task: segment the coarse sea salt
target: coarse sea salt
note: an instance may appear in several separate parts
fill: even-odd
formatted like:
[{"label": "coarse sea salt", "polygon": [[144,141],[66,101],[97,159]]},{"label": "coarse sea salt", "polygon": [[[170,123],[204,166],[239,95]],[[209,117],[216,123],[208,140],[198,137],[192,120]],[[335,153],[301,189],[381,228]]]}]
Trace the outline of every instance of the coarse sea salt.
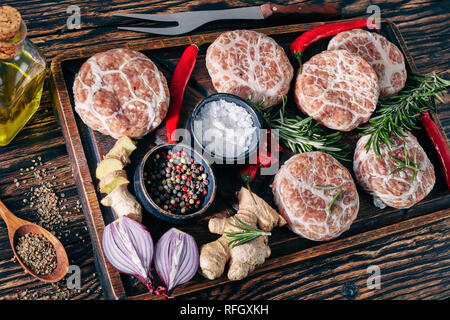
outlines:
[{"label": "coarse sea salt", "polygon": [[209,153],[212,153],[217,156],[230,158],[240,156],[246,152],[252,144],[255,138],[256,128],[251,115],[246,109],[232,102],[221,99],[220,100],[209,102],[203,106],[197,115],[194,121],[194,133],[197,138]]}]

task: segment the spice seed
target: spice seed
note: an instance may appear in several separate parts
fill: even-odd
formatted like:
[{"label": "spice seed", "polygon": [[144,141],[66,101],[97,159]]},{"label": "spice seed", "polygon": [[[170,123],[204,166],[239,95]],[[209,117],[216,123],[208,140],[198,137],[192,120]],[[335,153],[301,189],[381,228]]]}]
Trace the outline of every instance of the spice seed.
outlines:
[{"label": "spice seed", "polygon": [[21,260],[34,274],[45,275],[51,274],[55,270],[57,263],[56,252],[52,244],[41,234],[36,234],[28,233],[18,238],[16,248],[16,252]]}]

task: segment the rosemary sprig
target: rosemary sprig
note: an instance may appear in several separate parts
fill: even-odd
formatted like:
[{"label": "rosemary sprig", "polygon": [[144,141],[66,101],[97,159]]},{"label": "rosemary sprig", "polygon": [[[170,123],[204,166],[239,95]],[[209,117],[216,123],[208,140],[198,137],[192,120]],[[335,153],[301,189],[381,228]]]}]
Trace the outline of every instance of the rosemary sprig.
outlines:
[{"label": "rosemary sprig", "polygon": [[279,131],[279,138],[293,153],[300,153],[312,151],[322,151],[328,153],[338,159],[345,161],[349,161],[349,152],[346,151],[347,145],[338,143],[341,138],[341,134],[337,132],[323,136],[322,130],[318,126],[319,124],[311,117],[303,118],[298,115],[292,118],[285,117],[285,109],[287,101],[287,97],[283,94],[283,101],[282,106],[278,109],[273,107],[265,110],[260,109],[265,100],[257,104],[253,104],[255,110],[259,113],[265,124],[270,129],[274,129]]},{"label": "rosemary sprig", "polygon": [[242,232],[223,232],[229,237],[234,239],[228,242],[228,246],[232,245],[232,248],[239,246],[252,241],[256,239],[261,236],[269,236],[272,234],[269,232],[265,232],[255,227],[253,227],[246,223],[240,220],[238,217],[234,216],[234,218],[240,225],[236,225],[229,222],[228,223],[232,226],[242,230]]},{"label": "rosemary sprig", "polygon": [[325,190],[335,190],[341,188],[342,184],[341,185],[335,186],[318,186],[320,185],[312,186],[316,189]]},{"label": "rosemary sprig", "polygon": [[376,114],[368,121],[368,125],[361,128],[362,134],[370,136],[365,147],[367,151],[373,146],[374,153],[381,157],[380,148],[380,143],[384,142],[390,150],[393,145],[391,137],[396,136],[403,140],[404,130],[411,130],[420,128],[415,124],[420,116],[428,110],[435,110],[436,99],[444,104],[444,101],[440,94],[445,93],[450,84],[450,80],[445,80],[434,74],[424,76],[413,73],[409,73],[406,85],[397,95],[379,101]]},{"label": "rosemary sprig", "polygon": [[333,198],[329,204],[327,208],[327,215],[330,215],[331,213],[331,209],[337,199],[343,192],[343,190],[339,190],[339,191]]},{"label": "rosemary sprig", "polygon": [[408,151],[405,144],[404,146],[403,144],[404,152],[404,156],[405,160],[402,160],[397,157],[393,155],[389,155],[393,160],[399,164],[399,166],[393,170],[392,170],[390,174],[392,174],[409,169],[413,171],[412,178],[411,176],[411,181],[412,183],[415,179],[417,172],[421,170],[420,169],[417,164],[417,150],[415,150],[414,156],[414,160],[412,161],[409,157]]},{"label": "rosemary sprig", "polygon": [[[337,199],[343,192],[343,190],[339,190],[339,192],[335,194],[335,195],[330,202],[327,207],[327,208],[326,212],[328,217],[331,213],[331,209]],[[342,187],[342,183],[341,185],[335,186],[321,186],[317,185],[313,186],[313,188],[323,190],[336,190],[341,188]]]}]

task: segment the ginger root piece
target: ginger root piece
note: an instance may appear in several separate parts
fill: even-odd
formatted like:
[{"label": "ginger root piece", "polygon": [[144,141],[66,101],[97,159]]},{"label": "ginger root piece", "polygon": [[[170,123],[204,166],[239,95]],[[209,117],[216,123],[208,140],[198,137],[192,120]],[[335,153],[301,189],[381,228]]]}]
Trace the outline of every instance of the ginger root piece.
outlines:
[{"label": "ginger root piece", "polygon": [[105,159],[116,159],[120,161],[125,165],[130,163],[129,155],[137,148],[135,144],[130,138],[126,136],[122,136],[115,144],[111,150],[106,154]]},{"label": "ginger root piece", "polygon": [[121,185],[125,184],[125,185],[129,184],[126,173],[124,170],[117,170],[110,173],[106,176],[101,179],[99,185],[100,192],[109,194],[110,193],[116,188]]},{"label": "ginger root piece", "polygon": [[100,180],[99,185],[100,192],[109,194],[101,201],[102,205],[112,207],[118,218],[123,216],[127,216],[139,222],[142,222],[142,208],[133,195],[128,191],[127,186],[129,183],[126,173],[123,169],[130,161],[129,156],[136,148],[134,141],[123,135],[115,144],[98,165],[96,171],[96,177]]},{"label": "ginger root piece", "polygon": [[142,220],[142,208],[136,199],[128,190],[127,185],[123,184],[116,188],[107,196],[101,200],[101,204],[105,206],[112,207],[118,216],[118,218],[125,215],[139,222],[143,221]]},{"label": "ginger root piece", "polygon": [[115,152],[114,153],[105,155],[104,161],[109,160],[115,160],[119,161],[125,165],[130,164],[131,162],[129,158],[129,154],[124,150],[120,150]]},{"label": "ginger root piece", "polygon": [[110,158],[109,159],[105,159],[100,162],[97,166],[96,171],[96,177],[101,180],[102,179],[109,174],[113,172],[118,170],[122,170],[124,167],[124,163],[118,159]]},{"label": "ginger root piece", "polygon": [[250,192],[247,188],[242,187],[238,195],[239,205],[239,209],[234,217],[222,218],[212,218],[209,222],[209,229],[211,233],[223,234],[219,239],[210,243],[203,245],[200,252],[200,267],[204,276],[211,280],[220,277],[224,272],[226,264],[230,259],[230,266],[228,272],[228,278],[231,280],[240,280],[244,278],[258,266],[264,263],[265,259],[269,257],[271,252],[268,243],[268,236],[261,236],[254,240],[234,247],[228,246],[228,242],[233,239],[222,233],[227,232],[240,232],[243,231],[229,224],[236,224],[235,216],[245,223],[267,232],[271,231],[274,227],[286,225],[286,221],[271,207],[262,199],[255,194]]}]

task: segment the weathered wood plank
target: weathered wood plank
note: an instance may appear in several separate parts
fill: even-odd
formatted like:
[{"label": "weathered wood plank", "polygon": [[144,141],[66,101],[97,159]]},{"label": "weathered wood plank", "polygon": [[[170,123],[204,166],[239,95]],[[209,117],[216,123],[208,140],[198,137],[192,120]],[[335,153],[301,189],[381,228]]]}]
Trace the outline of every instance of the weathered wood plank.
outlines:
[{"label": "weathered wood plank", "polygon": [[[86,0],[78,1],[63,0],[56,3],[52,1],[47,1],[7,0],[3,3],[16,6],[21,12],[25,19],[29,20],[29,26],[33,34],[49,34],[59,32],[64,29],[65,23],[70,14],[66,12],[69,5],[76,5],[80,7],[83,18],[81,28],[95,28],[102,25],[124,23],[124,18],[112,17],[111,13],[116,11],[125,12],[166,13],[194,10],[223,9],[227,8],[254,5],[260,5],[265,3],[265,1],[240,1],[236,0],[216,1],[184,1],[180,0],[166,1],[147,1],[143,0],[130,2],[128,1],[108,1],[106,5],[104,1],[90,1]],[[364,14],[368,6],[372,4],[376,4],[384,11],[398,11],[413,6],[417,7],[424,6],[431,3],[439,3],[439,0],[416,0],[374,1],[364,0],[362,1],[339,1],[343,7],[346,17],[354,16]],[[273,1],[273,3],[284,4],[304,3],[309,1],[301,0],[303,1]],[[316,1],[314,3],[327,3],[335,1]]]},{"label": "weathered wood plank", "polygon": [[[242,6],[264,3],[262,1],[218,1],[214,3],[210,1],[135,1],[131,2],[123,0],[109,1],[72,1],[66,0],[57,2],[44,0],[6,0],[1,4],[11,4],[19,8],[28,24],[30,35],[46,55],[48,62],[59,53],[76,46],[82,47],[87,44],[117,43],[121,40],[136,39],[147,39],[146,35],[134,33],[118,33],[115,29],[115,24],[131,22],[115,18],[111,20],[110,12],[117,10],[132,12],[136,11],[149,12],[170,12]],[[59,186],[66,182],[66,187],[61,189],[70,194],[68,201],[73,205],[78,198],[73,179],[64,140],[51,108],[48,92],[44,92],[41,107],[26,127],[8,147],[0,149],[0,196],[10,208],[20,216],[26,218],[34,213],[31,209],[25,208],[17,196],[27,189],[26,187],[15,188],[13,181],[16,177],[20,177],[19,170],[26,163],[30,163],[32,158],[40,155],[49,162],[54,162],[58,169],[57,182]],[[445,11],[445,1],[428,1],[424,0],[398,1],[378,1],[369,3],[379,3],[383,10],[382,16],[391,18],[398,24],[403,35],[420,71],[424,72],[437,71],[444,72],[449,70],[449,52],[448,15]],[[12,274],[4,278],[0,274],[0,297],[15,298],[15,292],[24,288],[16,283],[17,276],[31,290],[48,295],[54,294],[54,289],[33,281],[31,277],[23,275],[21,269],[13,267]],[[82,8],[82,14],[88,17],[82,20],[88,30],[60,32],[64,27],[67,16],[65,10],[69,4],[79,4]],[[92,252],[89,241],[81,245],[70,241],[68,251],[77,253],[76,263],[86,261],[91,269],[83,268],[83,279],[93,272]],[[363,14],[370,1],[344,1],[349,16]],[[88,237],[87,231],[83,231],[86,225],[82,213],[72,215],[67,230],[79,230],[83,237]],[[89,286],[99,288],[98,280],[94,279],[83,285],[81,290],[83,294],[72,294],[72,298],[100,298],[98,293],[87,292]],[[422,285],[429,291],[423,296],[434,298],[445,297],[449,294],[430,279],[431,284]],[[448,136],[450,133],[450,113],[448,107],[440,108],[439,116]],[[11,256],[9,245],[6,239],[0,238],[0,257],[2,261]],[[201,30],[214,30],[212,25]],[[18,265],[11,262],[8,267]],[[273,1],[281,4],[286,1]],[[30,180],[31,185],[38,185]],[[411,292],[410,297],[417,297]],[[304,1],[288,1],[294,3]]]},{"label": "weathered wood plank", "polygon": [[[103,215],[106,222],[112,219],[110,212],[99,207],[95,192],[91,185],[96,183],[89,174],[94,170],[96,164],[111,146],[114,140],[108,137],[93,132],[86,128],[84,124],[74,117],[72,102],[68,100],[71,94],[65,90],[70,87],[75,70],[81,65],[81,60],[109,47],[89,47],[84,50],[73,49],[62,56],[58,56],[53,62],[52,69],[54,73],[52,80],[60,91],[59,96],[55,96],[59,116],[63,124],[63,131],[69,146],[69,152],[74,162],[74,167],[78,184],[83,180],[83,188],[81,198],[86,207],[87,217],[99,217]],[[360,204],[360,214],[345,237],[357,235],[362,232],[398,222],[406,218],[405,211],[392,209],[380,210],[374,208],[371,198],[365,193],[361,191]],[[175,65],[179,52],[179,44],[188,44],[194,36],[168,39],[163,42],[154,39],[144,43],[136,41],[129,43],[130,47],[136,50],[147,52],[162,70],[166,77],[170,77],[170,70],[165,70],[168,64]],[[289,232],[285,229],[273,232],[271,249],[273,259],[284,258],[290,255],[301,255],[302,250],[307,251],[312,248],[321,248],[321,246],[301,238]],[[268,33],[277,40],[279,44],[285,47],[295,38],[295,33],[308,29],[313,24],[307,25],[302,24],[277,27],[271,27],[257,30]],[[199,54],[196,68],[193,78],[208,93],[214,92],[205,65],[205,51],[203,47]],[[229,170],[220,168],[226,182],[221,184],[219,175],[218,192],[227,203],[232,204],[234,200],[234,193],[237,182],[230,178],[236,175]],[[180,227],[180,229],[196,235],[197,244],[201,245],[211,239],[206,229],[206,225],[203,223]],[[442,183],[439,182],[433,194],[426,199],[434,205],[433,210],[448,206],[448,199],[446,189],[442,192]],[[198,102],[202,99],[202,95],[196,95],[193,88],[189,87],[185,100],[183,111],[189,113]],[[160,234],[168,228],[167,224],[162,223],[150,218],[143,222],[149,227],[154,237],[158,238]],[[137,152],[133,154],[139,159],[157,139],[152,134],[144,139],[139,140]],[[100,224],[90,224],[94,247],[101,252],[97,240],[104,224],[101,220]],[[390,24],[383,22],[382,31],[391,36],[393,41],[402,47],[404,44],[401,39],[395,39],[396,32]],[[206,282],[198,276],[193,286],[199,289],[213,285],[216,282]],[[128,296],[146,291],[142,288],[134,287],[128,288]],[[203,38],[208,41],[214,40],[218,32],[205,34]],[[355,133],[346,134],[353,144],[357,138]],[[92,147],[83,150],[80,145],[88,145]],[[230,186],[231,190],[224,190],[223,185]],[[165,50],[156,50],[162,46]],[[442,199],[442,205],[437,203]],[[267,199],[271,201],[271,194]],[[110,287],[115,286],[114,281]],[[220,278],[219,282],[225,281]],[[217,211],[217,207],[212,210]]]},{"label": "weathered wood plank", "polygon": [[[244,280],[230,284],[217,281],[206,290],[196,292],[193,284],[182,286],[178,290],[185,294],[178,295],[179,299],[220,299],[224,300],[245,299],[341,299],[349,298],[342,294],[342,287],[350,282],[360,289],[357,299],[420,299],[435,298],[434,292],[440,298],[448,298],[450,294],[450,255],[448,248],[450,222],[449,209],[348,238],[351,243],[346,243],[346,239],[338,240],[339,243],[328,243],[320,245],[328,248],[330,254],[317,256],[317,249],[304,250],[302,255],[294,257],[288,256],[271,259],[261,268]],[[381,289],[369,289],[366,284],[369,276],[367,268],[372,265],[378,266],[381,273]],[[271,265],[279,266],[270,271]]]}]

